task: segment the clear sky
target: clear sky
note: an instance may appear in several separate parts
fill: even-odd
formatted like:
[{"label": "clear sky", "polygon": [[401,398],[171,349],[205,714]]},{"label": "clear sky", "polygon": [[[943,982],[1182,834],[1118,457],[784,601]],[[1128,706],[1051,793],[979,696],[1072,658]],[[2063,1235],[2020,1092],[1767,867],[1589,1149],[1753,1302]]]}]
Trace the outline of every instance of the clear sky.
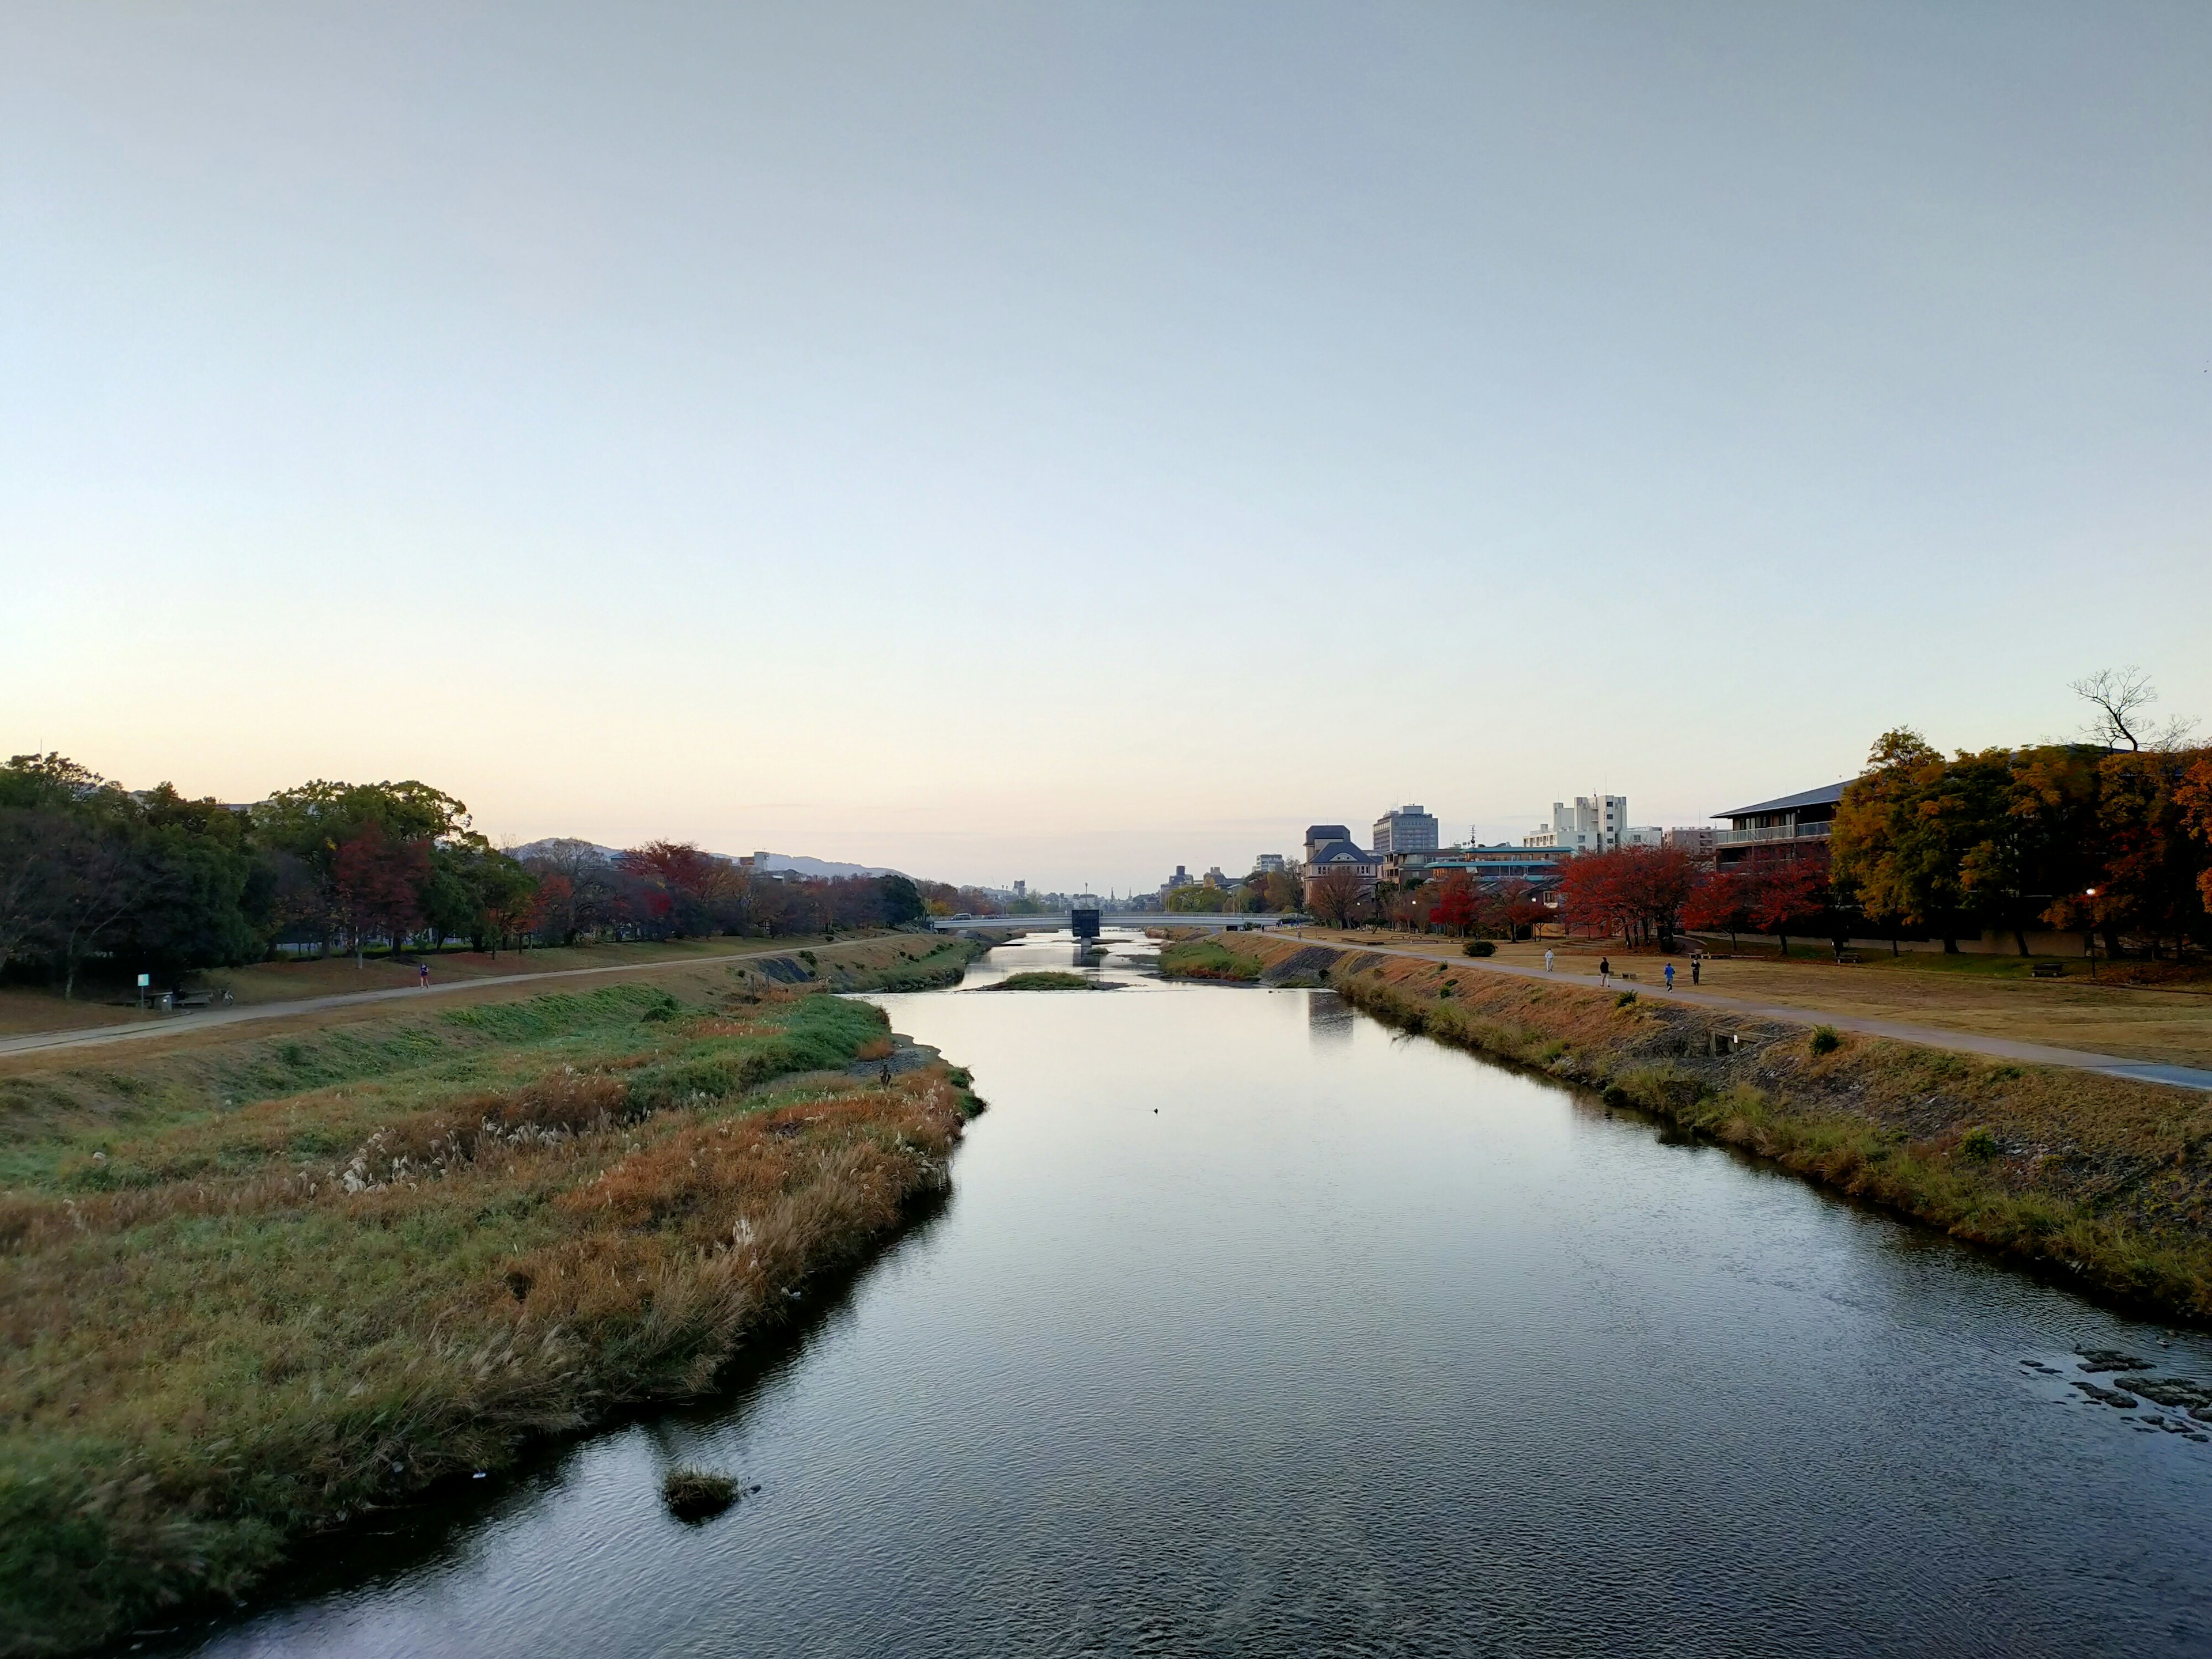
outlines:
[{"label": "clear sky", "polygon": [[566,5],[13,4],[0,11],[0,744],[58,749],[122,780],[247,799],[306,777],[422,777],[465,798],[495,836],[672,837],[883,863],[949,878],[1123,888],[1293,845],[1304,826],[1422,800],[1457,834],[1519,835],[1558,798],[1604,787],[1661,824],[1844,776],[1890,725],[1973,747],[2072,731],[2068,681],[2103,665],[2142,665],[2172,713],[2212,716],[2212,8],[2205,5]]}]

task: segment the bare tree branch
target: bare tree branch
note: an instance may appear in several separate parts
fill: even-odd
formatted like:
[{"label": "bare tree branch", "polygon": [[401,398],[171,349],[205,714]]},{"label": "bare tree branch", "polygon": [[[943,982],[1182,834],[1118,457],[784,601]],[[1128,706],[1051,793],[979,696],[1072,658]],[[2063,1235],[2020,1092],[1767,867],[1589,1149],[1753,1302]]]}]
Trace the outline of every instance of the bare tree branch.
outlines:
[{"label": "bare tree branch", "polygon": [[2070,689],[2095,709],[2086,731],[2092,739],[2116,750],[2124,745],[2131,751],[2142,748],[2133,728],[2156,696],[2154,687],[2145,672],[2132,665],[2118,670],[2106,669],[2071,684]]}]

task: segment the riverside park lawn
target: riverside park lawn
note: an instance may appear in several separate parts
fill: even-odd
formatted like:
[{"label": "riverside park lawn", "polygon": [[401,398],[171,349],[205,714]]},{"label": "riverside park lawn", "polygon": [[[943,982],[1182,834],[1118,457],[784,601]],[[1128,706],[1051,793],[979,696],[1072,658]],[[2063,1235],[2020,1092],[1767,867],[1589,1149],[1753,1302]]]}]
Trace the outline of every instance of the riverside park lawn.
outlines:
[{"label": "riverside park lawn", "polygon": [[[2066,978],[2037,981],[2019,957],[1905,953],[1896,958],[1863,952],[1858,964],[1837,966],[1826,941],[1792,941],[1792,960],[1776,959],[1773,943],[1746,937],[1741,948],[1766,954],[1705,961],[1699,988],[1721,995],[1838,1015],[1893,1020],[1979,1036],[2007,1038],[2166,1064],[2212,1068],[2212,976],[2183,979],[2166,987],[2128,986],[2090,980],[2082,959],[2064,961]],[[1592,974],[1601,955],[1632,984],[1660,982],[1665,961],[1676,963],[1678,989],[1688,990],[1688,950],[1667,957],[1655,951],[1628,953],[1619,941],[1541,939],[1498,946],[1492,962],[1540,969],[1546,947],[1555,949],[1562,971]],[[1436,936],[1310,927],[1292,931],[1292,935],[1340,944],[1376,944],[1431,951],[1441,958],[1463,960],[1459,940]]]}]

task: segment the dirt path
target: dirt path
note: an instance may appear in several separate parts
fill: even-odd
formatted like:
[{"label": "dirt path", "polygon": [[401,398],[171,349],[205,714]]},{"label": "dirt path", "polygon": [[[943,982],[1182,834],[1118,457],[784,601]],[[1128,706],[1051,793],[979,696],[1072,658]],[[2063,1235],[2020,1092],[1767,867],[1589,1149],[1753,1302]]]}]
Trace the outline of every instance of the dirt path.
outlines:
[{"label": "dirt path", "polygon": [[674,971],[767,955],[787,954],[802,947],[831,954],[841,947],[797,939],[784,943],[764,942],[753,949],[577,969],[450,979],[424,987],[414,985],[228,1007],[133,1023],[0,1037],[0,1057],[58,1048],[98,1046],[135,1040],[178,1036],[243,1023],[281,1018],[385,1002],[414,1001],[494,987],[654,971]]},{"label": "dirt path", "polygon": [[[2212,1091],[2212,1069],[2148,1061],[1985,1034],[1945,1029],[1881,1017],[1723,995],[1681,985],[1671,992],[1640,975],[1650,970],[1650,958],[1638,958],[1638,977],[1632,982],[1614,974],[1611,989],[1633,989],[1638,994],[1807,1026],[1819,1024],[1932,1047],[2024,1062],[2069,1067]],[[1430,961],[1446,960],[1455,968],[1599,988],[1601,981],[1595,972],[1576,972],[1565,957],[1555,969],[1491,958],[1445,957],[1437,950],[1345,940],[1300,929],[1272,936],[1304,938],[1347,951],[1364,951]]]}]

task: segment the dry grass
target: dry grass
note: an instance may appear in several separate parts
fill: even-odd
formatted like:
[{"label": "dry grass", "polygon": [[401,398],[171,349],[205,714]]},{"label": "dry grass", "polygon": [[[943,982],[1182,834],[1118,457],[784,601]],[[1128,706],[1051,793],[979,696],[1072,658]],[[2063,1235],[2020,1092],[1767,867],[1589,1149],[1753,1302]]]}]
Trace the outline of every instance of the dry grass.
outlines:
[{"label": "dry grass", "polygon": [[[2212,985],[2151,963],[2124,963],[2130,984],[2089,981],[2080,960],[2068,963],[2068,978],[2033,980],[2018,958],[1908,953],[1897,960],[1871,954],[1856,966],[1829,962],[1826,942],[1799,942],[1790,962],[1757,957],[1706,962],[1700,988],[1717,994],[1838,1015],[1890,1020],[2167,1064],[2212,1067]],[[1561,971],[1593,974],[1599,957],[1609,954],[1619,975],[1656,981],[1664,958],[1656,952],[1626,952],[1619,942],[1541,940],[1497,946],[1498,963],[1540,967],[1546,947],[1556,950]],[[1455,956],[1457,940],[1404,934],[1347,934],[1299,930],[1338,945],[1370,942]],[[1687,954],[1677,953],[1678,987],[1686,990]]]},{"label": "dry grass", "polygon": [[[2212,1096],[2069,1069],[1988,1061],[1903,1043],[1840,1033],[1832,1048],[1797,1026],[1746,1020],[1678,1002],[1617,1005],[1610,992],[1462,971],[1450,987],[1438,964],[1355,951],[1340,953],[1328,978],[1352,1003],[1395,1025],[1529,1066],[1759,1153],[1811,1177],[1992,1248],[2054,1266],[2106,1291],[2199,1321],[2212,1320]],[[1272,976],[1316,947],[1304,940],[1245,939],[1227,946]]]},{"label": "dry grass", "polygon": [[738,1498],[739,1488],[736,1480],[725,1474],[687,1466],[670,1470],[662,1481],[663,1501],[672,1514],[686,1522],[697,1523],[726,1510]]},{"label": "dry grass", "polygon": [[[9,1186],[0,1196],[0,1651],[57,1651],[98,1639],[161,1603],[244,1589],[299,1535],[449,1474],[501,1465],[531,1437],[580,1427],[620,1402],[699,1391],[747,1333],[787,1317],[811,1278],[855,1257],[944,1182],[969,1097],[941,1066],[872,1088],[837,1073],[887,1036],[878,1010],[832,998],[745,992],[714,1011],[632,985],[326,1036],[290,1058],[290,1073],[342,1073],[315,1087],[284,1089],[284,1059],[246,1044],[223,1060],[47,1078],[42,1097],[0,1119]],[[833,1081],[784,1104],[745,1091],[796,1072]],[[210,1109],[210,1085],[239,1103]]]}]

